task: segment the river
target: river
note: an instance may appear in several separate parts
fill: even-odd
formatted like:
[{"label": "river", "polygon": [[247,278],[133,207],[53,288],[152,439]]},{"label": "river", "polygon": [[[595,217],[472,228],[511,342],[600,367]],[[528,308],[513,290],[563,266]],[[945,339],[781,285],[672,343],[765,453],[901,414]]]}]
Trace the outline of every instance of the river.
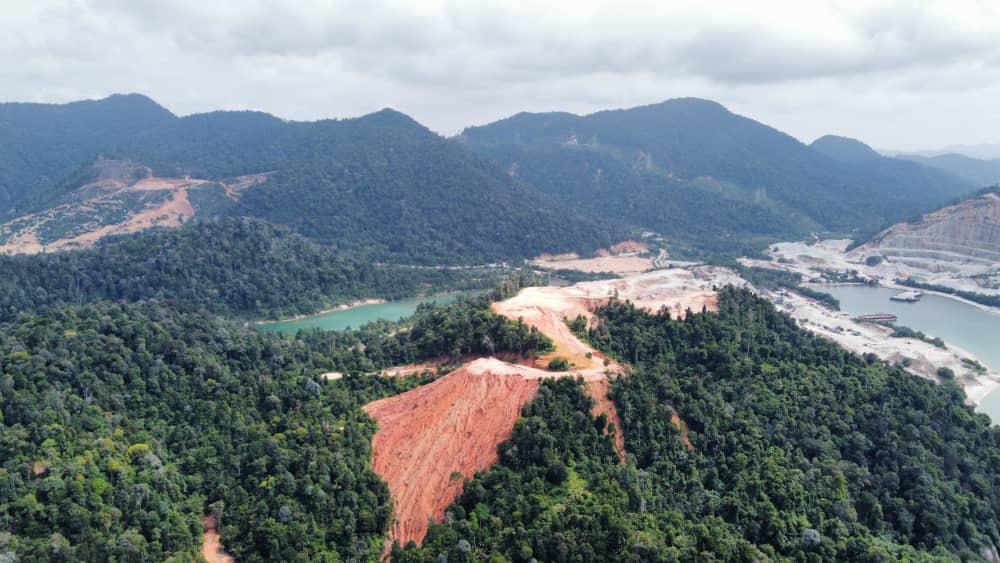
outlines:
[{"label": "river", "polygon": [[448,303],[473,293],[452,293],[439,295],[406,299],[377,304],[362,305],[345,309],[336,310],[292,320],[257,325],[258,329],[265,332],[273,332],[294,333],[304,328],[320,328],[326,330],[343,330],[349,328],[358,328],[372,321],[381,320],[395,321],[413,314],[420,303],[428,302],[441,303]]},{"label": "river", "polygon": [[[844,285],[816,288],[831,294],[841,301],[841,309],[853,315],[885,312],[898,316],[897,324],[921,331],[931,336],[937,336],[975,355],[994,371],[1000,371],[1000,314],[993,313],[956,300],[933,294],[925,294],[919,302],[909,303],[892,301],[888,298],[900,291],[893,289],[855,285]],[[978,410],[990,415],[994,422],[1000,425],[1000,389],[995,389],[981,401]]]}]

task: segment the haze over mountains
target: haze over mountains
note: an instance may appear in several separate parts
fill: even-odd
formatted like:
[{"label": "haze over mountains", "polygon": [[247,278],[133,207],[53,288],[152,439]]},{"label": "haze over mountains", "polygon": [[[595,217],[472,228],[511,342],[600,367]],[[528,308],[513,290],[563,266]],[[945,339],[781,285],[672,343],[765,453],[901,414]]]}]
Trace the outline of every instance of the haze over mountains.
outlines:
[{"label": "haze over mountains", "polygon": [[[976,187],[974,182],[929,166],[880,156],[861,144],[826,138],[808,146],[779,131],[705,100],[679,99],[642,107],[578,116],[564,113],[520,114],[485,126],[468,128],[456,139],[444,139],[397,111],[385,110],[356,119],[290,122],[260,112],[218,112],[179,118],[144,96],[129,95],[63,105],[2,104],[0,112],[0,244],[19,242],[45,249],[89,244],[105,232],[116,234],[212,217],[249,216],[290,227],[300,234],[357,253],[390,260],[424,263],[485,261],[529,257],[545,252],[589,252],[643,231],[655,231],[689,252],[746,253],[772,241],[821,232],[871,232],[939,205]],[[127,178],[108,176],[107,170],[139,170]]]},{"label": "haze over mountains", "polygon": [[988,159],[975,158],[955,153],[950,153],[934,156],[900,155],[899,158],[910,160],[925,165],[941,169],[968,180],[980,186],[990,186],[1000,184],[1000,158]]}]

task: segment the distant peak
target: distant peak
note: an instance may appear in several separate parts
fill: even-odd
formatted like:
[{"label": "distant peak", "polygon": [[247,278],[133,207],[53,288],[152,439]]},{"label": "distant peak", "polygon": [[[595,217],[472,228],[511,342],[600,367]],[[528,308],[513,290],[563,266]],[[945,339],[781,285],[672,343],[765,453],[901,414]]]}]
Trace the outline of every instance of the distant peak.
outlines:
[{"label": "distant peak", "polygon": [[659,106],[668,107],[672,106],[677,107],[684,107],[715,110],[719,111],[730,112],[727,108],[721,104],[715,101],[696,97],[683,97],[668,99],[652,106],[654,107]]},{"label": "distant peak", "polygon": [[98,104],[123,106],[124,105],[137,108],[144,107],[154,109],[165,112],[170,112],[168,110],[151,98],[143,94],[137,93],[116,93],[92,102]]},{"label": "distant peak", "polygon": [[358,119],[364,122],[385,126],[408,127],[418,127],[425,130],[425,127],[408,115],[392,108],[387,107],[378,111],[362,116]]},{"label": "distant peak", "polygon": [[824,135],[811,143],[811,148],[831,158],[845,162],[857,162],[873,160],[882,157],[879,153],[866,144],[856,139],[834,135]]}]

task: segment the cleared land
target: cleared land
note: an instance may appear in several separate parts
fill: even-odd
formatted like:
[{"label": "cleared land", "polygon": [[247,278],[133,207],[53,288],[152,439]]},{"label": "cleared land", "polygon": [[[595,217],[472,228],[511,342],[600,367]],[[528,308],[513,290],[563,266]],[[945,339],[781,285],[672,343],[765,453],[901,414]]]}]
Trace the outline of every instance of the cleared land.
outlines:
[{"label": "cleared land", "polygon": [[232,556],[225,552],[222,546],[220,534],[218,533],[215,518],[210,515],[205,515],[202,521],[204,529],[201,553],[205,560],[209,563],[235,563],[235,559]]},{"label": "cleared land", "polygon": [[[445,510],[462,490],[463,480],[497,462],[497,446],[509,437],[524,405],[534,398],[543,379],[561,377],[581,377],[595,403],[593,415],[605,414],[618,430],[613,438],[620,455],[624,455],[624,437],[620,434],[621,422],[613,402],[607,397],[611,380],[627,368],[609,361],[572,334],[564,322],[581,314],[594,323],[594,311],[616,296],[656,312],[665,306],[669,311],[716,310],[718,297],[712,287],[731,283],[745,285],[737,275],[723,268],[698,267],[691,270],[663,270],[616,280],[588,282],[562,288],[545,287],[527,288],[511,299],[493,304],[493,311],[536,327],[555,341],[556,352],[514,363],[495,358],[477,358],[433,382],[396,396],[371,403],[363,409],[380,424],[373,440],[373,469],[387,482],[395,507],[394,521],[387,542],[422,541],[428,527],[428,519],[441,520]],[[540,369],[556,356],[573,362],[570,371],[554,372]],[[675,421],[689,447],[682,420]],[[419,370],[430,366],[408,366]]]},{"label": "cleared land", "polygon": [[649,250],[643,242],[628,240],[613,245],[608,249],[598,250],[592,258],[582,258],[574,253],[554,255],[544,254],[531,261],[533,266],[545,269],[564,269],[575,270],[590,273],[612,273],[622,275],[628,275],[648,271],[655,267],[654,259],[641,255]]},{"label": "cleared land", "polygon": [[30,254],[90,247],[105,237],[135,233],[156,227],[176,228],[196,216],[198,210],[189,197],[193,190],[217,190],[217,198],[236,200],[241,192],[267,180],[269,174],[254,174],[216,182],[193,178],[170,178],[153,176],[150,168],[130,162],[101,160],[93,165],[98,179],[85,184],[62,197],[59,203],[43,211],[22,216],[0,225],[0,254]]},{"label": "cleared land", "polygon": [[[848,314],[831,310],[816,301],[790,291],[761,291],[763,295],[797,320],[801,326],[836,342],[847,349],[858,354],[872,353],[886,361],[903,364],[912,374],[938,381],[937,368],[946,367],[961,375],[955,381],[963,387],[969,401],[975,405],[992,390],[1000,385],[1000,372],[973,373],[961,358],[982,362],[974,355],[948,341],[946,350],[917,339],[890,337],[891,329],[877,325],[855,322]],[[907,289],[894,282],[899,278],[926,276],[928,271],[911,263],[887,258],[876,264],[868,265],[864,260],[872,251],[863,247],[851,252],[845,251],[850,240],[824,240],[812,244],[793,242],[775,244],[768,251],[772,261],[740,259],[745,266],[770,268],[798,273],[806,280],[821,283],[836,273],[854,272],[861,278],[871,280],[885,287]],[[967,289],[976,284],[975,280],[956,273],[954,268],[942,268],[930,278],[934,283]],[[996,309],[960,299],[947,294],[940,294],[986,310]],[[821,292],[823,285],[810,285]]]}]

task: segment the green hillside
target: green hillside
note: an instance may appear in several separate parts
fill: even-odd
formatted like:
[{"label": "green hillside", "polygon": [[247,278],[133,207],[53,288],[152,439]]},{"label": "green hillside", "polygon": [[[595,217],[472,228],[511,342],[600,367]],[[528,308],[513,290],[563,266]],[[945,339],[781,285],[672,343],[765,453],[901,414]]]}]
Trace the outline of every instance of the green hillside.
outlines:
[{"label": "green hillside", "polygon": [[92,249],[27,256],[0,256],[0,321],[13,319],[19,314],[47,307],[104,300],[127,302],[162,300],[191,303],[216,313],[239,318],[285,318],[367,298],[395,299],[430,292],[492,286],[496,279],[493,270],[451,270],[375,264],[316,243],[289,230],[257,220],[236,218],[203,223],[194,223],[175,230],[164,230],[108,241]]},{"label": "green hillside", "polygon": [[[28,160],[0,168],[0,215],[10,218],[66,201],[90,176],[95,160],[101,156],[150,167],[155,176],[219,180],[247,174],[270,173],[267,181],[241,193],[237,202],[213,196],[208,200],[192,200],[197,216],[251,216],[284,225],[305,236],[375,259],[430,264],[446,262],[489,262],[534,256],[543,252],[592,251],[622,239],[626,229],[567,209],[511,178],[491,162],[434,133],[401,113],[386,110],[356,119],[291,122],[258,112],[217,112],[177,118],[140,95],[62,106],[2,106],[20,118],[8,120],[10,142],[0,146],[16,146],[26,159],[47,158],[41,163]],[[105,114],[122,114],[103,129],[87,127]],[[31,135],[32,144],[16,143],[16,135]],[[136,108],[159,108],[152,118]],[[48,128],[35,127],[38,121],[47,121]],[[68,130],[64,139],[52,131]]]},{"label": "green hillside", "polygon": [[901,161],[886,163],[847,162],[833,158],[763,124],[732,113],[714,102],[687,98],[624,110],[604,111],[584,116],[563,113],[521,114],[481,127],[469,127],[459,137],[471,148],[493,158],[542,191],[566,201],[590,201],[595,211],[603,210],[602,216],[618,220],[629,219],[676,239],[706,243],[714,229],[717,241],[743,240],[752,235],[794,237],[818,230],[848,233],[856,229],[872,230],[972,190],[970,183],[937,170]]},{"label": "green hillside", "polygon": [[[198,561],[204,513],[217,516],[228,550],[240,561],[371,561],[379,554],[392,511],[387,487],[370,468],[371,440],[376,425],[359,408],[366,402],[405,390],[423,381],[362,375],[355,367],[397,362],[410,353],[421,359],[446,353],[468,336],[456,329],[482,323],[481,332],[529,351],[548,342],[518,324],[491,314],[480,302],[460,302],[448,308],[423,308],[416,322],[433,322],[438,339],[395,325],[376,332],[326,336],[316,331],[292,340],[265,334],[187,307],[161,303],[122,306],[107,303],[55,309],[0,326],[0,530],[0,559],[33,561]],[[352,374],[337,381],[326,381],[320,374],[336,370]]]}]

